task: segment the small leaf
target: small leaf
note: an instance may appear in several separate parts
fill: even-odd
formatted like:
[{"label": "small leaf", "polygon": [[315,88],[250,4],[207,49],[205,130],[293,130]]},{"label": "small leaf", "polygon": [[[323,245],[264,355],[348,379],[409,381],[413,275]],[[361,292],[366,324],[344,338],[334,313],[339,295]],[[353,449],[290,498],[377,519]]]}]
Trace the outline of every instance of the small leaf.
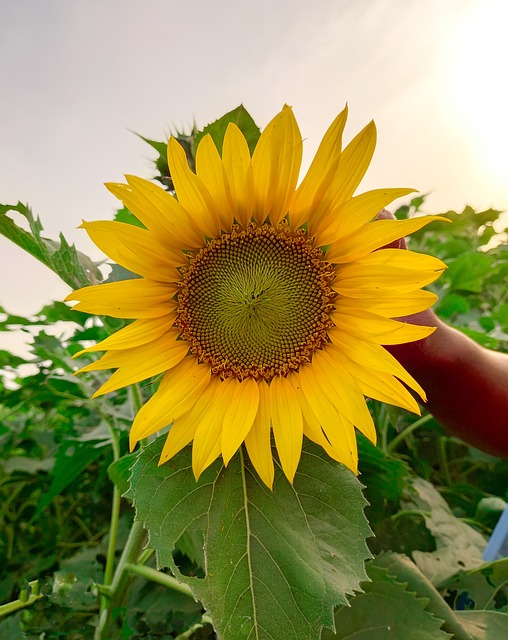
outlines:
[{"label": "small leaf", "polygon": [[140,276],[130,271],[122,266],[115,263],[108,263],[111,269],[110,273],[105,283],[117,282],[125,280],[136,279],[140,278]]},{"label": "small leaf", "polygon": [[[219,460],[206,470],[196,484],[191,471],[191,448],[187,447],[165,465],[157,466],[164,438],[160,438],[142,451],[133,467],[129,497],[133,498],[138,518],[149,531],[149,545],[157,550],[159,566],[169,567],[181,581],[189,585],[197,599],[201,600],[212,617],[218,637],[224,640],[315,640],[324,626],[333,627],[333,605],[347,604],[347,599],[365,579],[364,561],[369,555],[365,540],[371,533],[363,512],[365,503],[358,480],[348,469],[330,460],[316,445],[306,444],[293,486],[288,483],[281,471],[277,469],[273,493],[260,481],[249,463],[238,453],[225,470]],[[174,563],[172,552],[178,539],[190,527],[204,531],[206,576],[202,579],[182,575]]]},{"label": "small leaf", "polygon": [[463,625],[475,640],[505,640],[508,636],[508,614],[495,611],[483,611],[458,611],[457,615]]},{"label": "small leaf", "polygon": [[23,358],[12,353],[7,350],[1,349],[0,352],[0,369],[5,369],[6,367],[15,368],[21,365],[26,364],[26,360]]},{"label": "small leaf", "polygon": [[468,313],[470,309],[470,306],[466,298],[460,294],[455,292],[451,292],[445,295],[444,295],[437,305],[436,310],[439,314],[439,316],[445,319],[450,319],[455,315]]},{"label": "small leaf", "polygon": [[503,558],[494,562],[485,564],[476,569],[460,572],[453,576],[446,585],[447,591],[454,595],[454,606],[458,609],[501,609],[508,614],[508,558]]},{"label": "small leaf", "polygon": [[260,131],[250,115],[243,105],[241,105],[205,127],[202,131],[197,133],[193,142],[193,147],[194,151],[197,149],[199,142],[204,135],[210,134],[218,149],[220,154],[222,153],[222,148],[224,136],[229,123],[233,123],[237,125],[246,139],[251,153],[252,154],[255,147],[260,136]]},{"label": "small leaf", "polygon": [[120,491],[122,495],[128,491],[129,487],[129,480],[131,472],[131,468],[139,455],[139,450],[133,453],[124,455],[109,465],[108,469],[108,473],[111,480]]},{"label": "small leaf", "polygon": [[419,598],[413,593],[407,590],[406,585],[397,582],[383,569],[374,565],[368,565],[368,572],[371,582],[363,583],[364,593],[356,596],[352,601],[350,607],[342,607],[335,613],[336,634],[325,632],[322,636],[322,640],[385,640],[389,638],[393,640],[447,640],[452,637],[441,629],[442,621],[426,611],[427,600]]},{"label": "small leaf", "polygon": [[[158,156],[154,161],[156,167],[159,173],[159,178],[170,177],[169,169],[167,157],[167,142],[154,140],[143,136],[139,134],[135,134],[157,151]],[[144,226],[133,216],[134,220],[127,219],[123,219],[122,210],[115,217],[115,219],[140,226]],[[125,209],[123,211],[127,212],[129,210]]]},{"label": "small leaf", "polygon": [[[58,242],[44,238],[41,234],[43,227],[39,218],[34,218],[29,207],[19,202],[17,205],[0,205],[0,233],[29,253],[51,269],[66,283],[73,288],[77,288],[101,281],[102,277],[97,265],[87,256],[77,251],[74,245],[69,245],[63,235],[60,235],[60,241]],[[26,231],[17,225],[12,218],[6,214],[10,211],[16,211],[26,218],[31,232]]]},{"label": "small leaf", "polygon": [[374,564],[387,570],[394,579],[407,585],[408,590],[415,592],[418,596],[426,598],[428,602],[426,610],[442,621],[442,629],[452,634],[454,640],[472,640],[457,617],[456,612],[452,610],[440,594],[414,563],[407,556],[396,553],[382,553],[374,560]]},{"label": "small leaf", "polygon": [[471,252],[460,255],[451,263],[444,277],[445,280],[449,281],[453,290],[477,292],[477,293],[482,291],[484,279],[491,274],[493,266],[493,259],[489,256],[483,253],[477,252]]},{"label": "small leaf", "polygon": [[[115,214],[114,219],[116,221],[125,223],[142,228],[145,228],[143,224],[126,208],[124,207],[118,210]],[[159,144],[164,144],[163,142]],[[168,145],[163,145],[166,147]]]}]

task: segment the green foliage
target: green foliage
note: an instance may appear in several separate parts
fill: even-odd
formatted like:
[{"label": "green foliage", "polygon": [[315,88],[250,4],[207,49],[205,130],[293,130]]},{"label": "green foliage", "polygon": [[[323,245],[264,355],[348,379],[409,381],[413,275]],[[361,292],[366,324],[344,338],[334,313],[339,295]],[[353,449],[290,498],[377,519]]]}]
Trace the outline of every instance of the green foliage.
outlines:
[{"label": "green foliage", "polygon": [[[415,592],[408,590],[408,584],[398,582],[383,569],[371,563],[368,569],[370,581],[363,584],[364,593],[356,597],[350,607],[342,607],[336,612],[335,621],[337,630],[336,634],[323,633],[322,640],[330,640],[334,638],[362,640],[383,640],[388,636],[397,640],[449,640],[452,636],[441,629],[443,621],[435,617],[427,610],[428,600],[417,597]],[[392,615],[395,609],[397,616]]]},{"label": "green foliage", "polygon": [[[107,377],[102,371],[74,377],[77,365],[72,356],[90,343],[101,340],[123,324],[113,319],[93,319],[56,301],[28,319],[0,308],[0,331],[19,331],[31,341],[31,357],[25,358],[0,349],[0,638],[89,640],[240,638],[319,638],[348,638],[376,640],[386,638],[504,640],[508,630],[508,559],[485,564],[480,556],[507,499],[508,465],[447,436],[430,414],[417,418],[400,409],[369,403],[380,435],[377,448],[359,435],[361,485],[352,474],[307,443],[292,487],[277,470],[273,494],[260,484],[248,461],[238,454],[225,470],[218,461],[195,483],[187,448],[165,466],[157,467],[160,439],[128,454],[127,435],[136,409],[153,391],[150,383],[91,401],[91,394]],[[446,212],[453,224],[428,226],[411,237],[410,248],[441,257],[450,267],[433,288],[441,296],[436,308],[441,317],[485,346],[508,352],[508,249],[494,229],[499,211],[476,212],[468,206],[460,213]],[[73,289],[103,279],[97,265],[64,240],[45,239],[41,223],[24,204],[0,206],[0,232],[58,274]],[[220,152],[227,123],[236,122],[253,150],[260,131],[242,105],[200,131],[176,134],[193,167],[195,150],[202,135],[210,133]],[[165,143],[145,139],[156,151],[157,178],[171,190]],[[398,219],[419,213],[425,201],[419,196],[396,212]],[[113,264],[109,281],[134,276]],[[140,223],[124,208],[115,217],[130,224]],[[15,223],[20,214],[28,230]],[[79,367],[96,356],[84,355]]]},{"label": "green foliage", "polygon": [[[69,245],[63,235],[61,234],[58,242],[45,238],[41,234],[43,227],[38,217],[34,218],[30,209],[19,202],[15,205],[0,205],[0,233],[47,266],[58,275],[65,283],[74,288],[85,286],[93,282],[100,282],[102,278],[97,266],[86,256],[75,249],[74,245]],[[18,225],[7,213],[16,212],[20,214],[27,220],[30,231],[26,231]]]},{"label": "green foliage", "polygon": [[[363,514],[364,501],[358,481],[351,472],[330,460],[315,444],[306,446],[292,487],[281,472],[277,473],[273,493],[260,481],[248,462],[239,453],[225,470],[218,461],[196,483],[192,474],[190,448],[179,454],[167,466],[157,467],[163,437],[142,452],[132,469],[128,497],[133,500],[137,515],[149,532],[149,546],[156,549],[159,566],[170,567],[177,578],[189,585],[194,595],[203,602],[220,637],[226,640],[240,640],[252,637],[271,638],[273,633],[300,640],[317,638],[323,626],[333,626],[333,605],[347,603],[347,597],[359,588],[359,582],[364,576],[363,563],[369,554],[364,541],[371,531]],[[180,535],[191,527],[203,531],[206,577],[192,577],[182,574],[173,558],[174,546]]]},{"label": "green foliage", "polygon": [[[195,171],[195,154],[202,136],[210,134],[220,153],[222,153],[222,143],[228,124],[233,123],[237,126],[246,138],[249,148],[252,154],[260,135],[260,130],[244,106],[240,105],[201,130],[197,130],[195,125],[189,135],[178,131],[173,134],[185,151],[189,165]],[[157,172],[155,178],[170,190],[174,190],[167,159],[167,141],[157,141],[139,136],[156,151],[158,155],[154,162]],[[136,224],[140,224],[125,218],[125,214],[121,211],[115,219]]]}]

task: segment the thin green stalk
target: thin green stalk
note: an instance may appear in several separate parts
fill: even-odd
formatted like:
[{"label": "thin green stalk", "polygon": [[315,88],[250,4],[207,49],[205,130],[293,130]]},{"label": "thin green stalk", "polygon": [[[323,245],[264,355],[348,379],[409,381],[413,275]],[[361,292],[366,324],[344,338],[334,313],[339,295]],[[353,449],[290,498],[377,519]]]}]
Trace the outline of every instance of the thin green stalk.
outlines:
[{"label": "thin green stalk", "polygon": [[[113,491],[110,524],[108,546],[107,550],[105,572],[103,586],[108,586],[112,583],[114,569],[116,546],[120,513],[121,501],[121,495],[118,487],[114,484]],[[104,415],[110,431],[112,440],[111,441],[113,452],[113,457],[115,461],[119,459],[121,454],[119,440],[114,426],[108,417]],[[100,608],[101,612],[107,607],[108,601],[106,597],[102,595]]]},{"label": "thin green stalk", "polygon": [[195,632],[200,630],[207,624],[212,625],[212,621],[210,617],[205,614],[203,614],[202,618],[200,623],[196,623],[190,628],[186,631],[178,635],[174,640],[188,640],[192,637]]},{"label": "thin green stalk", "polygon": [[26,589],[21,590],[19,599],[2,605],[0,605],[0,618],[1,618],[21,609],[32,605],[35,601],[43,596],[43,594],[39,593],[39,585],[37,579],[28,583],[30,588],[30,592]]},{"label": "thin green stalk", "polygon": [[389,416],[385,406],[382,405],[378,414],[379,427],[381,434],[381,448],[384,453],[387,453],[388,447],[388,436],[389,420]]},{"label": "thin green stalk", "polygon": [[11,505],[17,497],[29,483],[30,482],[20,482],[16,487],[5,500],[0,511],[0,521],[2,521],[5,515],[8,511]]},{"label": "thin green stalk", "polygon": [[[105,586],[109,586],[113,579],[114,564],[118,531],[119,518],[120,514],[121,499],[120,490],[114,485],[113,491],[111,515],[110,524],[108,544],[103,585]],[[103,597],[101,600],[101,611],[106,608],[108,603],[107,599]]]},{"label": "thin green stalk", "polygon": [[423,518],[430,517],[431,513],[429,511],[425,511],[416,509],[409,509],[405,510],[401,510],[397,512],[390,517],[393,522],[403,516],[420,516]]},{"label": "thin green stalk", "polygon": [[189,597],[194,598],[191,589],[186,585],[180,582],[172,576],[152,568],[137,564],[129,563],[125,563],[125,570],[145,578],[151,581],[162,585],[170,589],[181,593]]},{"label": "thin green stalk", "polygon": [[497,595],[501,590],[505,588],[508,583],[508,579],[503,581],[495,588],[495,589],[483,607],[484,610],[488,610],[490,606],[494,601]]},{"label": "thin green stalk", "polygon": [[[129,575],[126,569],[125,564],[136,563],[140,555],[146,539],[146,533],[141,522],[134,521],[129,534],[125,547],[118,563],[111,583],[107,592],[108,606],[101,609],[99,620],[95,635],[95,640],[106,640],[109,636],[109,629],[111,622],[111,617],[112,609],[120,605],[128,585]],[[105,588],[101,589],[104,593]]]},{"label": "thin green stalk", "polygon": [[134,384],[129,387],[133,406],[133,413],[136,414],[140,409],[143,404],[141,395],[138,384]]},{"label": "thin green stalk", "polygon": [[427,414],[417,420],[408,427],[402,431],[389,442],[386,448],[386,453],[392,453],[397,447],[401,441],[405,439],[418,428],[429,422],[432,418],[431,414]]},{"label": "thin green stalk", "polygon": [[144,549],[139,557],[138,562],[139,565],[145,565],[155,552],[155,550],[153,549]]},{"label": "thin green stalk", "polygon": [[438,452],[440,464],[441,468],[443,469],[447,485],[449,486],[453,484],[448,462],[446,450],[447,438],[441,437],[438,442]]}]

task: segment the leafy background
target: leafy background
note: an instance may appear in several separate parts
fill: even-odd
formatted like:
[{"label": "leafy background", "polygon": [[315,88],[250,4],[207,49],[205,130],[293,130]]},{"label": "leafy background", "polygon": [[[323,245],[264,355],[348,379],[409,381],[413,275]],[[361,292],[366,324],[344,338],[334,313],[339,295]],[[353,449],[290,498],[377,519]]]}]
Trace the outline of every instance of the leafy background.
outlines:
[{"label": "leafy background", "polygon": [[[247,463],[237,456],[226,474],[218,463],[209,469],[195,491],[189,483],[188,451],[160,469],[153,462],[161,441],[156,440],[137,452],[127,454],[127,434],[137,406],[152,393],[155,381],[91,401],[92,392],[103,380],[103,371],[75,377],[72,356],[90,341],[98,341],[122,325],[120,320],[94,318],[54,301],[32,317],[16,316],[1,308],[0,331],[21,331],[31,342],[31,358],[25,359],[0,349],[0,603],[0,638],[18,639],[167,638],[318,638],[323,625],[322,639],[376,640],[388,637],[419,640],[444,638],[502,640],[508,636],[508,559],[484,564],[481,553],[507,501],[508,465],[451,438],[425,410],[421,418],[374,402],[369,403],[380,433],[378,448],[359,435],[362,489],[349,473],[307,445],[293,490],[279,478],[275,495],[263,490]],[[440,298],[435,310],[442,318],[488,348],[508,352],[508,245],[493,227],[501,212],[465,210],[443,213],[455,223],[422,230],[411,237],[410,248],[441,257],[450,267],[434,287]],[[24,204],[0,206],[0,232],[61,276],[71,288],[103,280],[104,270],[65,241],[45,239],[42,224]],[[236,121],[253,148],[260,131],[242,106],[206,128],[220,147],[227,122]],[[98,623],[104,584],[111,582],[113,563],[128,565],[105,619]],[[252,610],[239,594],[248,582],[261,603],[261,619],[271,624],[270,631],[249,628]],[[157,152],[154,177],[170,190],[172,186],[165,157],[165,142],[146,140]],[[268,549],[258,549],[253,541],[267,539],[266,523],[250,521],[248,506],[258,506],[273,528]],[[191,135],[177,134],[192,166],[196,144],[204,132],[193,131]],[[425,202],[420,196],[395,212],[398,219],[418,214]],[[307,485],[329,479],[320,489],[328,502],[320,511],[312,501],[319,489]],[[254,562],[253,569],[241,559],[247,539]],[[108,279],[129,278],[129,273],[113,265]],[[129,211],[121,209],[116,219],[137,223]],[[136,563],[124,561],[126,546],[135,552]],[[232,529],[232,503],[241,516]],[[223,579],[239,582],[229,590],[220,585]],[[151,530],[148,543],[143,536],[141,521]],[[353,505],[348,512],[343,495],[348,491]],[[301,503],[308,525],[298,514],[295,505]],[[306,548],[311,542],[318,547],[306,558]],[[178,505],[168,521],[168,505]],[[308,587],[310,575],[323,577]],[[214,612],[212,625],[205,608]],[[100,625],[108,635],[97,636]],[[229,525],[229,536],[221,533]]]}]

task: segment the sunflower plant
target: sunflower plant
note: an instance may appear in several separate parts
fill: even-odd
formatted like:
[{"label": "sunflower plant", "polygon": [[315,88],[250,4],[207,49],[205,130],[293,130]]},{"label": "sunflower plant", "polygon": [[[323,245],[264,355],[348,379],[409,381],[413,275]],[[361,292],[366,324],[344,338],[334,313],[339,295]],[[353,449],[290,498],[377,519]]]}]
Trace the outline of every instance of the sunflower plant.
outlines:
[{"label": "sunflower plant", "polygon": [[[302,137],[291,107],[285,106],[261,132],[242,106],[200,131],[172,136],[167,143],[147,140],[159,153],[157,182],[128,175],[125,182],[105,185],[122,203],[114,220],[83,222],[82,227],[113,263],[106,283],[99,267],[62,240],[59,247],[41,237],[42,225],[23,204],[2,208],[2,214],[15,210],[26,218],[31,231],[24,231],[3,214],[1,231],[58,273],[72,289],[66,300],[75,306],[58,306],[60,318],[81,324],[66,349],[52,360],[65,384],[54,391],[70,398],[73,413],[55,463],[62,470],[39,499],[38,514],[111,446],[108,474],[113,483],[109,536],[103,541],[104,571],[76,595],[72,582],[61,598],[93,609],[94,638],[145,637],[129,634],[133,610],[145,601],[140,581],[148,581],[166,591],[157,604],[175,622],[168,637],[198,638],[298,640],[337,637],[356,632],[347,607],[359,598],[396,597],[401,583],[418,584],[418,576],[395,555],[372,563],[373,533],[364,511],[367,504],[358,475],[363,470],[372,515],[382,521],[379,501],[402,500],[407,468],[389,456],[387,418],[395,411],[418,413],[426,392],[383,347],[423,339],[435,329],[404,322],[403,317],[429,308],[437,299],[436,293],[422,288],[434,282],[446,268],[441,260],[425,253],[392,248],[395,240],[423,230],[436,216],[377,219],[378,212],[413,189],[392,188],[356,193],[376,147],[376,129],[372,122],[343,146],[347,107],[331,123],[305,175],[301,178]],[[438,620],[408,596],[407,606],[429,638],[449,637]],[[18,611],[41,598],[39,588],[27,583],[24,597],[7,605],[6,614]],[[434,507],[426,489],[414,482],[422,512]],[[81,454],[69,453],[69,437]],[[380,430],[382,448],[374,446]],[[374,532],[383,540],[384,528]]]}]

